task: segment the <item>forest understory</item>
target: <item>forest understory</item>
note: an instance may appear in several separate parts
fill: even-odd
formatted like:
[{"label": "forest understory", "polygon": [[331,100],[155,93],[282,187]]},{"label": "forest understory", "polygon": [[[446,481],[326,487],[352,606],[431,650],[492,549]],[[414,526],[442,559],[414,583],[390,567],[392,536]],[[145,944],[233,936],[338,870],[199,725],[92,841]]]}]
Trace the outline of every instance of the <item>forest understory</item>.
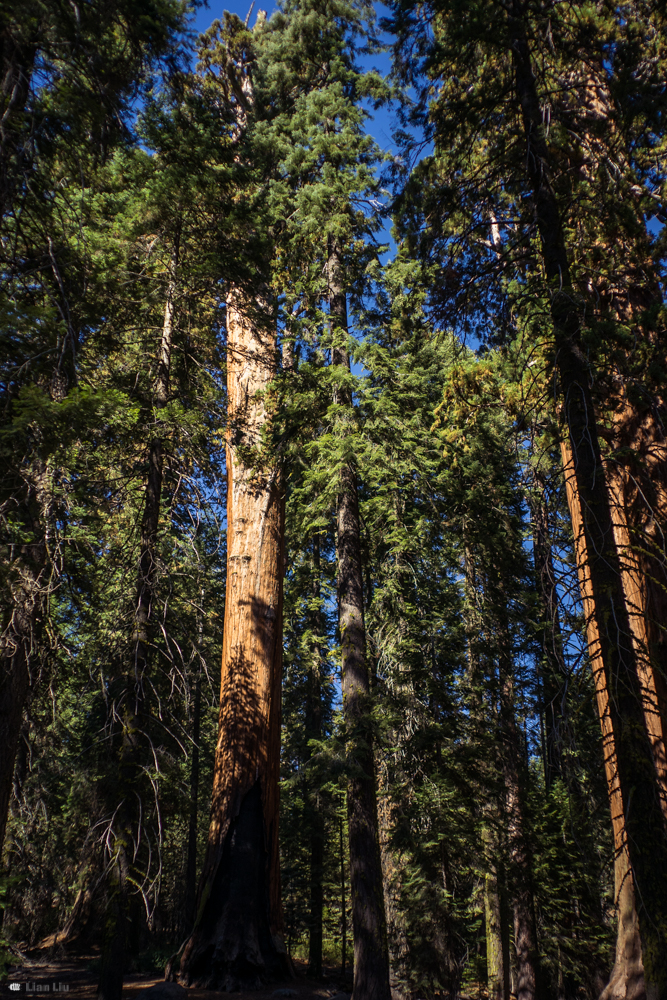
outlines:
[{"label": "forest understory", "polygon": [[3,0],[0,20],[0,991],[18,995],[40,981],[98,1000],[236,997],[359,1000],[667,1000],[667,28],[664,0],[279,0],[271,11],[219,12],[196,0]]}]

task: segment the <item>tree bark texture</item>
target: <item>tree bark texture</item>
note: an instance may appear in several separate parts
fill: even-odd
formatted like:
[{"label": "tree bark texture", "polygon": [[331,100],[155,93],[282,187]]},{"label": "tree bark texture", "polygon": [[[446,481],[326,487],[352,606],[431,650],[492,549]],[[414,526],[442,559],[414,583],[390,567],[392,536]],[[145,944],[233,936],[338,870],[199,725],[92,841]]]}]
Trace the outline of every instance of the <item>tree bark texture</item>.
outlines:
[{"label": "tree bark texture", "polygon": [[485,873],[484,887],[485,934],[486,944],[487,984],[489,1000],[510,1000],[505,991],[505,982],[506,978],[504,962],[501,913],[501,903],[497,875],[495,868]]},{"label": "tree bark texture", "polygon": [[667,996],[667,832],[659,788],[660,780],[643,712],[640,673],[624,591],[609,494],[603,470],[595,411],[589,376],[589,360],[581,345],[581,308],[573,288],[557,200],[550,183],[549,158],[539,100],[520,5],[516,1],[510,21],[515,71],[515,84],[527,144],[526,167],[533,194],[546,278],[550,287],[552,321],[565,420],[568,427],[581,510],[593,604],[599,632],[599,650],[610,695],[609,710],[614,737],[619,778],[625,807],[627,840],[635,887],[647,990],[657,997]]},{"label": "tree bark texture", "polygon": [[[358,499],[357,474],[352,460],[347,458],[339,474],[337,526],[338,568],[337,590],[342,657],[342,693],[348,757],[352,770],[348,780],[348,812],[352,913],[354,948],[354,1000],[390,1000],[389,963],[378,824],[369,675],[365,634],[360,521]],[[330,310],[333,330],[332,364],[341,368],[343,376],[350,370],[346,295],[343,287],[341,261],[337,248],[333,247],[330,254],[329,267]],[[353,419],[353,402],[350,390],[342,387],[337,390],[336,401],[342,411],[341,422]]]},{"label": "tree bark texture", "polygon": [[292,973],[282,936],[278,841],[278,798],[282,649],[284,506],[279,465],[262,461],[262,435],[270,418],[262,393],[276,375],[277,359],[275,315],[268,293],[263,287],[252,294],[234,287],[227,299],[227,369],[228,393],[227,470],[227,577],[218,740],[215,757],[211,818],[207,848],[200,879],[195,925],[182,953],[179,980],[212,989],[236,989],[240,984],[258,987],[268,979]]},{"label": "tree bark texture", "polygon": [[617,913],[617,933],[615,961],[609,982],[599,1000],[642,1000],[646,996],[638,920],[635,906],[634,887],[630,865],[624,819],[623,798],[619,779],[614,737],[609,708],[609,695],[603,661],[600,652],[599,630],[596,617],[577,485],[571,450],[564,441],[561,446],[568,504],[572,523],[577,569],[586,625],[588,650],[594,680],[598,712],[602,733],[602,743],[614,841],[615,863],[615,902]]}]

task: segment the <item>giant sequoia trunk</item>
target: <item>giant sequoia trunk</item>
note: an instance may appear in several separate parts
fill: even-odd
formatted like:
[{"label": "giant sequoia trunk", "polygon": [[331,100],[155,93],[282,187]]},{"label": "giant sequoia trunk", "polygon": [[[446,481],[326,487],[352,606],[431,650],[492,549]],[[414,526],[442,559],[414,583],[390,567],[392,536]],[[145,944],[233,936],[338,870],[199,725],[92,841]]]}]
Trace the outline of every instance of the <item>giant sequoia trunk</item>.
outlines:
[{"label": "giant sequoia trunk", "polygon": [[[645,223],[635,204],[638,225],[625,234],[616,227],[606,247],[615,270],[596,280],[595,267],[589,270],[588,282],[592,282],[596,297],[586,305],[602,323],[608,320],[633,330],[633,348],[623,351],[623,361],[606,374],[611,400],[611,420],[606,432],[612,451],[606,470],[612,498],[612,506],[619,549],[623,553],[622,570],[638,654],[655,690],[653,740],[658,728],[662,731],[664,775],[664,737],[667,732],[667,555],[664,538],[667,521],[667,437],[664,430],[667,417],[663,383],[649,385],[651,368],[665,364],[664,331],[656,331],[653,325],[664,301]],[[587,51],[581,53],[580,85],[573,91],[568,86],[569,100],[577,103],[577,114],[582,118],[581,147],[587,170],[593,175],[604,174],[611,144],[620,172],[632,176],[631,154],[619,130],[607,72],[600,57],[592,59]],[[605,123],[605,142],[600,137],[599,122]],[[667,794],[663,779],[662,797]]]},{"label": "giant sequoia trunk", "polygon": [[571,279],[558,203],[550,181],[549,157],[538,95],[520,5],[516,0],[509,22],[515,66],[515,83],[528,148],[525,163],[534,198],[546,277],[549,284],[557,366],[563,398],[563,410],[569,433],[578,495],[580,501],[593,608],[599,635],[598,649],[610,695],[609,711],[625,813],[629,857],[634,882],[647,986],[657,998],[667,995],[667,829],[662,807],[654,750],[644,718],[639,665],[624,591],[608,487],[604,476],[595,411],[589,375],[589,360],[581,345],[580,309]]},{"label": "giant sequoia trunk", "polygon": [[562,452],[567,498],[572,523],[577,567],[585,619],[589,655],[594,679],[598,712],[601,726],[604,760],[614,840],[615,864],[615,902],[617,913],[617,933],[615,961],[609,982],[600,1000],[642,1000],[646,996],[639,929],[635,903],[634,886],[630,866],[624,820],[623,798],[620,787],[614,737],[609,710],[609,694],[603,662],[600,653],[600,639],[593,598],[580,503],[571,451],[567,443],[562,443]]},{"label": "giant sequoia trunk", "polygon": [[[338,561],[338,603],[342,658],[342,693],[348,757],[353,769],[348,779],[348,812],[354,959],[354,1000],[390,1000],[389,964],[378,824],[369,676],[364,615],[361,537],[356,469],[349,455],[344,461],[339,475],[337,525]],[[335,247],[331,250],[329,262],[330,307],[333,330],[332,363],[341,368],[343,375],[351,369],[347,344],[347,306],[338,251]],[[342,387],[337,390],[336,401],[341,408],[341,423],[352,418],[353,400],[349,389]]]},{"label": "giant sequoia trunk", "polygon": [[199,885],[195,925],[182,953],[179,979],[211,989],[236,989],[241,984],[258,987],[268,979],[289,974],[290,965],[282,937],[278,842],[278,797],[282,647],[283,553],[284,510],[280,470],[274,459],[262,461],[260,445],[269,416],[261,394],[275,376],[277,360],[275,314],[265,288],[251,295],[236,287],[227,299],[227,363],[229,428],[227,434],[227,574],[218,741],[216,746],[211,816],[207,848]]}]

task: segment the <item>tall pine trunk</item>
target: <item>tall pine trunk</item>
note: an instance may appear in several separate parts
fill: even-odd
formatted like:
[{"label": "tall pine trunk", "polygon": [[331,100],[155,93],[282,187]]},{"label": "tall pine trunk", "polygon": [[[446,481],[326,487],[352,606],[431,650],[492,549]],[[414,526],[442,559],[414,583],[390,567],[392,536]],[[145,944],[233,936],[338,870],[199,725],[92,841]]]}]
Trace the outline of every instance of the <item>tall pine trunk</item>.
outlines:
[{"label": "tall pine trunk", "polygon": [[270,418],[261,395],[275,376],[277,365],[276,320],[267,288],[259,287],[251,293],[234,287],[227,298],[227,366],[228,400],[227,462],[227,576],[218,739],[215,756],[211,817],[207,848],[199,884],[195,925],[182,953],[179,979],[211,989],[236,989],[241,985],[258,987],[269,979],[290,974],[291,968],[282,936],[278,841],[278,800],[282,650],[284,507],[280,469],[274,458],[261,460],[262,435]]},{"label": "tall pine trunk", "polygon": [[[308,975],[319,978],[322,974],[323,920],[324,895],[323,884],[325,836],[324,819],[320,794],[311,784],[309,790],[310,857],[309,886],[309,938]],[[307,739],[319,740],[322,736],[322,658],[320,642],[324,634],[324,625],[320,599],[320,552],[319,535],[313,537],[312,580],[312,595],[315,606],[313,614],[314,638],[306,694],[305,726]],[[306,753],[306,761],[310,760],[311,754],[309,746]]]},{"label": "tall pine trunk", "polygon": [[500,734],[502,746],[502,769],[505,788],[505,808],[507,824],[507,863],[508,891],[511,900],[517,968],[516,1000],[539,1000],[539,959],[532,887],[531,859],[528,844],[525,813],[525,780],[522,774],[523,768],[520,734],[516,719],[512,657],[509,649],[504,649],[500,657],[499,672]]},{"label": "tall pine trunk", "polygon": [[541,109],[523,19],[523,7],[515,0],[509,20],[515,69],[515,85],[527,141],[526,169],[533,193],[546,277],[549,284],[557,366],[563,398],[563,409],[572,449],[578,496],[580,500],[593,607],[599,634],[599,652],[610,694],[609,708],[626,819],[629,856],[635,887],[647,987],[657,998],[667,995],[667,831],[653,749],[645,724],[638,664],[622,579],[620,562],[614,532],[610,498],[604,475],[587,356],[581,345],[580,307],[572,283],[557,199],[550,182],[549,158]]},{"label": "tall pine trunk", "polygon": [[561,445],[567,497],[573,529],[576,562],[586,625],[588,649],[594,679],[598,712],[601,724],[604,760],[614,840],[615,903],[617,912],[617,934],[614,966],[607,986],[601,996],[601,1000],[642,1000],[646,996],[638,919],[625,830],[623,800],[619,779],[614,737],[609,710],[609,694],[600,648],[599,631],[595,613],[582,520],[581,509],[571,451],[565,442]]},{"label": "tall pine trunk", "polygon": [[[348,779],[348,813],[354,960],[354,1000],[390,1000],[388,948],[379,839],[369,673],[367,661],[357,475],[352,456],[346,454],[339,474],[337,524],[338,570],[337,589],[342,657],[342,695],[348,759],[353,769]],[[347,343],[348,329],[346,296],[342,279],[342,264],[338,248],[331,245],[329,257],[329,299],[333,336],[332,363],[341,369],[341,384],[336,393],[336,402],[341,409],[341,423],[353,420],[353,396],[344,383],[344,376],[351,370]],[[345,449],[345,432],[343,428],[341,444]]]},{"label": "tall pine trunk", "polygon": [[[509,982],[509,969],[506,963],[503,945],[501,900],[496,867],[490,857],[487,861],[487,869],[484,879],[484,904],[487,980],[489,1000],[509,1000],[509,990],[506,986]],[[489,842],[491,838],[485,830],[486,835],[485,839]]]},{"label": "tall pine trunk", "polygon": [[185,880],[185,892],[183,922],[183,930],[188,934],[194,923],[196,912],[196,889],[198,805],[200,761],[201,693],[201,674],[202,670],[201,655],[201,626],[200,628],[198,658],[198,665],[192,709],[192,750],[190,784],[190,803]]},{"label": "tall pine trunk", "polygon": [[114,818],[108,839],[112,850],[106,883],[107,907],[100,973],[97,992],[98,1000],[121,1000],[123,977],[126,965],[132,900],[130,890],[132,845],[137,849],[142,840],[142,767],[149,722],[145,683],[149,665],[156,595],[157,551],[163,482],[164,431],[159,414],[168,401],[174,326],[175,275],[178,252],[177,240],[172,257],[158,358],[153,400],[155,426],[148,447],[148,465],[141,525],[141,535],[135,609],[135,630],[132,659],[125,680],[118,711],[122,724],[118,769],[117,801],[114,805]]}]

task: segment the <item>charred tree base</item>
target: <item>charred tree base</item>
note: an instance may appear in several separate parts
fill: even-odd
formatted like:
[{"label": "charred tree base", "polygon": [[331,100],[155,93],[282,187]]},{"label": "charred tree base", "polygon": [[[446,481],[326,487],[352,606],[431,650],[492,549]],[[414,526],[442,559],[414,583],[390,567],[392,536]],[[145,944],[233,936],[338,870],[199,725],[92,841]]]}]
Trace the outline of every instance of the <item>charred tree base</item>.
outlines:
[{"label": "charred tree base", "polygon": [[179,973],[175,977],[185,986],[232,992],[244,989],[257,989],[271,981],[281,980],[294,975],[281,935],[272,933],[269,918],[268,858],[260,785],[258,781],[245,796],[238,815],[231,825],[226,837],[221,860],[208,895],[191,936],[185,947]]}]

